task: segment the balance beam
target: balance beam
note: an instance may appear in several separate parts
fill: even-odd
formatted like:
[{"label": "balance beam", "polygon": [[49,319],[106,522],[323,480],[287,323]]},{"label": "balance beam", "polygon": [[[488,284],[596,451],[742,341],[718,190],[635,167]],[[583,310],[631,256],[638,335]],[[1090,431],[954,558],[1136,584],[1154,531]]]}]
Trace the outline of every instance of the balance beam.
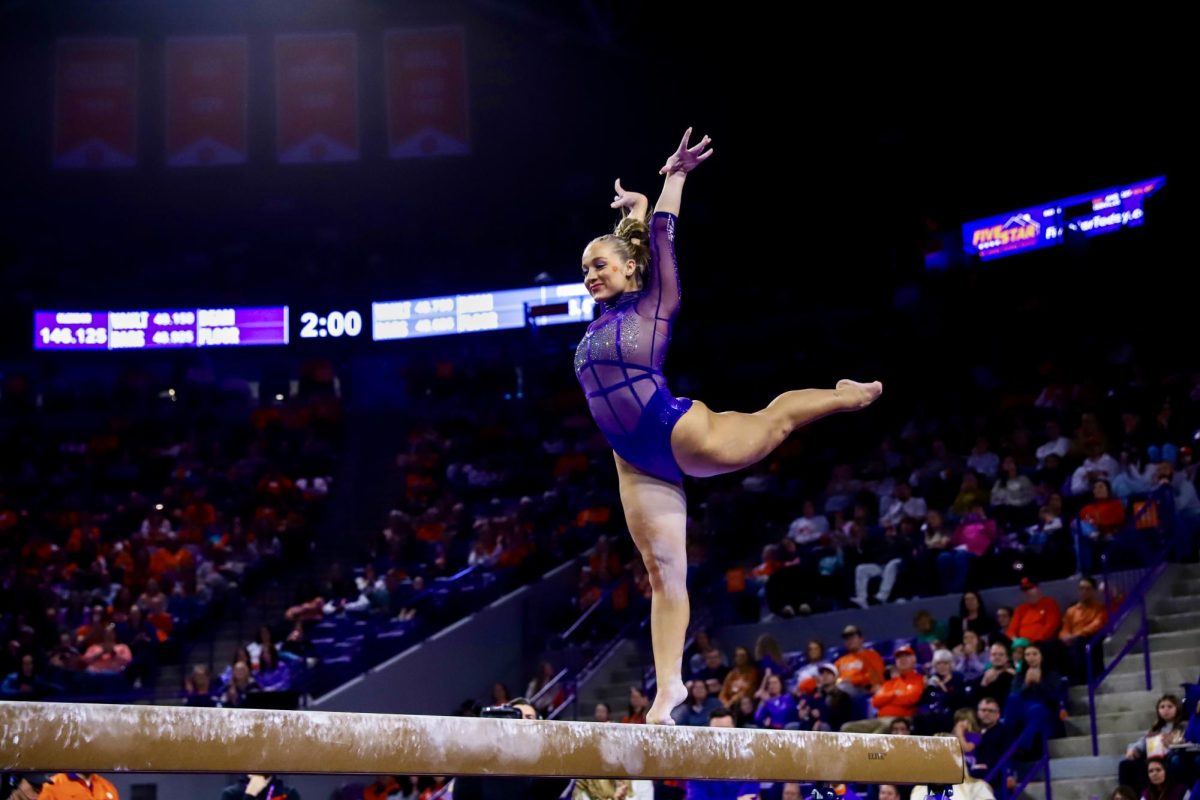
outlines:
[{"label": "balance beam", "polygon": [[0,702],[0,769],[34,771],[312,774],[316,773],[668,778],[952,784],[963,782],[964,761],[957,739],[902,736],[425,716],[120,705]]}]

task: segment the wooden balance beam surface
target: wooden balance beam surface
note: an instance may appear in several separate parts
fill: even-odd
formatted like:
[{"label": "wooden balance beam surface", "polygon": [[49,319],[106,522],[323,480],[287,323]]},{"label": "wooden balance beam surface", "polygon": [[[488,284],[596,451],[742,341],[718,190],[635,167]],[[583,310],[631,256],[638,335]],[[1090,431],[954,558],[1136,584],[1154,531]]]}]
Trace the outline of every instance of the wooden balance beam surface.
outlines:
[{"label": "wooden balance beam surface", "polygon": [[964,760],[956,738],[899,736],[451,717],[117,705],[0,702],[0,769],[33,771],[160,772],[302,774],[306,773],[668,778],[954,784],[964,780]]}]

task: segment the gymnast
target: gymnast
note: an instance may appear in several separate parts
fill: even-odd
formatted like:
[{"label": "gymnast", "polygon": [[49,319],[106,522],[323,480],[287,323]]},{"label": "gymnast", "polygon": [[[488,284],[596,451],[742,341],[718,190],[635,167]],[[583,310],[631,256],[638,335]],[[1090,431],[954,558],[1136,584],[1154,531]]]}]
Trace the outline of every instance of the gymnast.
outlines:
[{"label": "gymnast", "polygon": [[681,674],[683,650],[690,611],[686,583],[684,476],[703,478],[740,470],[762,460],[797,429],[828,414],[865,408],[881,396],[882,384],[840,380],[833,389],[806,389],[784,392],[757,413],[713,412],[702,402],[672,395],[662,371],[672,326],[680,307],[680,288],[674,243],[683,187],[688,174],[714,154],[708,135],[690,147],[691,127],[658,173],[665,176],[659,200],[651,213],[646,196],[624,190],[618,178],[611,207],[623,214],[614,232],[590,241],[583,254],[582,269],[584,284],[601,311],[577,347],[574,367],[595,421],[613,449],[626,523],[647,568],[652,588],[651,632],[658,691],[646,718],[649,723],[672,724],[671,710],[688,698]]}]

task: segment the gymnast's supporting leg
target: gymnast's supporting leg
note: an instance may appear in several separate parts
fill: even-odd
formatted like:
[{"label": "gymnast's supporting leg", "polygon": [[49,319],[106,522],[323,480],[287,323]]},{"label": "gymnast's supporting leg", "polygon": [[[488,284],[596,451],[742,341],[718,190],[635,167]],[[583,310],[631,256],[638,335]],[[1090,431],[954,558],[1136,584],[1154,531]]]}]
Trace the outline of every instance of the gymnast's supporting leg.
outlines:
[{"label": "gymnast's supporting leg", "polygon": [[686,700],[687,694],[681,675],[683,651],[690,611],[686,582],[687,569],[686,546],[686,500],[682,487],[641,472],[614,453],[619,480],[620,494],[628,528],[645,564],[652,589],[651,608],[651,638],[657,677],[657,692],[646,721],[655,724],[673,724],[670,711]]},{"label": "gymnast's supporting leg", "polygon": [[680,418],[672,432],[671,445],[677,462],[684,473],[693,477],[709,477],[742,469],[760,461],[775,449],[795,430],[816,420],[834,413],[858,410],[872,404],[883,391],[879,382],[865,384],[842,379],[833,390],[809,389],[790,391],[775,398],[766,408],[754,413],[730,412],[712,412],[701,402],[694,402],[692,408]]}]

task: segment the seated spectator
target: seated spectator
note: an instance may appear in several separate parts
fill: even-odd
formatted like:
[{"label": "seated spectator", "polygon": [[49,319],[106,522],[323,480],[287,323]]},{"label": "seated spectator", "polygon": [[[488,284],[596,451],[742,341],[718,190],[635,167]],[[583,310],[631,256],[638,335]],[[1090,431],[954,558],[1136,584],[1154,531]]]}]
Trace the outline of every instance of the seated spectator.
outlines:
[{"label": "seated spectator", "polygon": [[598,702],[595,706],[593,712],[593,721],[605,723],[612,721],[611,716],[611,710],[608,704],[603,702]]},{"label": "seated spectator", "polygon": [[993,642],[996,637],[1001,637],[1007,642],[1011,641],[1007,633],[1008,629],[1012,622],[1014,615],[1014,609],[1007,606],[999,606],[994,613],[994,617],[997,625],[997,632],[993,637],[989,637],[989,643]]},{"label": "seated spectator", "polygon": [[752,697],[755,690],[759,685],[761,672],[752,659],[748,650],[743,647],[737,647],[734,654],[734,666],[725,677],[719,697],[721,704],[727,708],[734,708],[740,699],[744,697]]},{"label": "seated spectator", "polygon": [[802,516],[797,518],[790,524],[787,536],[801,546],[815,543],[823,535],[829,533],[830,527],[828,519],[822,514],[817,513],[815,505],[812,500],[805,500],[803,505]]},{"label": "seated spectator", "polygon": [[246,697],[250,692],[259,691],[259,687],[252,675],[249,664],[244,661],[239,661],[232,666],[231,673],[231,678],[219,702],[220,707],[230,708],[243,707],[246,702]]},{"label": "seated spectator", "polygon": [[104,631],[102,643],[90,646],[82,657],[88,673],[101,673],[114,674],[123,672],[133,659],[132,654],[128,646],[117,642],[115,628],[110,624]]},{"label": "seated spectator", "polygon": [[1072,677],[1081,681],[1087,674],[1086,655],[1086,645],[1107,623],[1108,613],[1099,594],[1096,580],[1089,576],[1083,576],[1078,582],[1079,601],[1068,608],[1063,618],[1063,623],[1059,635],[1060,640],[1067,650]]},{"label": "seated spectator", "polygon": [[50,651],[47,664],[55,669],[70,673],[81,672],[84,667],[81,654],[72,642],[72,635],[68,632],[61,632],[59,638],[59,643]]},{"label": "seated spectator", "polygon": [[693,673],[692,678],[706,681],[715,680],[722,684],[730,671],[730,667],[726,665],[723,653],[714,647],[704,653],[704,667]]},{"label": "seated spectator", "polygon": [[967,629],[962,633],[962,642],[953,650],[954,656],[954,670],[962,675],[964,682],[969,685],[976,684],[982,677],[987,667],[980,638],[973,630]]},{"label": "seated spectator", "polygon": [[715,708],[720,707],[719,699],[709,694],[706,684],[703,680],[692,680],[687,683],[689,694],[686,703],[676,709],[671,713],[677,724],[693,726],[707,726],[710,712]]},{"label": "seated spectator", "polygon": [[755,662],[760,671],[764,673],[769,672],[781,676],[786,673],[788,661],[785,657],[776,639],[769,634],[763,634],[758,637],[755,646]]},{"label": "seated spectator", "polygon": [[874,598],[878,603],[885,603],[889,600],[900,575],[916,551],[916,545],[905,531],[911,525],[906,519],[886,528],[882,536],[875,535],[868,538],[863,545],[863,563],[856,564],[855,571],[856,594],[850,599],[861,608],[866,608],[869,601],[867,596],[869,583],[875,577],[882,579]]},{"label": "seated spectator", "polygon": [[1053,598],[1043,596],[1037,583],[1025,576],[1019,584],[1025,601],[1014,610],[1012,620],[1007,629],[1007,634],[1010,639],[1024,638],[1036,643],[1055,640],[1060,629],[1062,617],[1059,605]]},{"label": "seated spectator", "polygon": [[884,732],[888,735],[912,735],[913,731],[911,722],[908,718],[902,717],[895,717],[888,725]]},{"label": "seated spectator", "polygon": [[991,480],[995,479],[1001,467],[1001,461],[998,455],[990,451],[989,443],[986,437],[979,435],[966,461],[967,468],[982,477]]},{"label": "seated spectator", "polygon": [[944,592],[961,592],[969,579],[973,561],[987,555],[999,535],[999,530],[994,520],[988,520],[983,503],[975,503],[961,519],[951,542],[952,549],[942,552],[937,558],[937,566],[940,586]]},{"label": "seated spectator", "polygon": [[[525,696],[529,698],[535,698],[554,678],[557,672],[551,662],[543,661],[539,666],[539,671],[529,682],[526,689]],[[547,692],[535,701],[535,706],[542,715],[546,713],[554,706],[555,692]]]},{"label": "seated spectator", "polygon": [[1117,475],[1120,469],[1119,463],[1112,456],[1105,454],[1099,446],[1092,446],[1088,452],[1088,456],[1072,475],[1070,483],[1071,494],[1082,495],[1093,489],[1095,482],[1100,481],[1109,481]]},{"label": "seated spectator", "polygon": [[932,735],[952,729],[954,714],[961,706],[965,698],[966,685],[962,675],[954,671],[954,657],[950,650],[940,649],[934,652],[930,667],[930,673],[925,682],[924,691],[920,699],[919,713],[914,716],[914,726],[920,735]]},{"label": "seated spectator", "polygon": [[842,727],[843,732],[870,733],[879,733],[886,729],[893,719],[897,717],[912,718],[916,712],[925,688],[925,679],[915,671],[916,659],[915,651],[910,646],[903,646],[895,651],[895,666],[894,677],[884,682],[872,697],[871,703],[878,713],[877,718],[845,723]]},{"label": "seated spectator", "polygon": [[1184,800],[1188,793],[1187,787],[1171,779],[1167,772],[1165,761],[1161,758],[1152,758],[1147,761],[1147,772],[1148,784],[1141,794],[1141,800]]},{"label": "seated spectator", "polygon": [[689,668],[688,675],[694,675],[704,668],[706,655],[710,649],[717,649],[721,659],[721,664],[726,666],[724,656],[720,652],[707,628],[700,627],[696,631],[691,645],[685,656]]},{"label": "seated spectator", "polygon": [[1027,524],[1036,501],[1033,483],[1028,477],[1019,473],[1016,461],[1011,455],[1003,460],[1000,476],[993,485],[990,495],[993,514],[1002,524],[1013,525]]},{"label": "seated spectator", "polygon": [[928,644],[932,646],[940,646],[945,644],[948,638],[947,626],[935,619],[931,612],[926,609],[919,609],[913,617],[913,627],[916,633],[916,642],[924,644]]},{"label": "seated spectator", "polygon": [[292,675],[286,665],[282,663],[277,651],[272,647],[268,647],[261,650],[259,665],[255,673],[255,679],[260,691],[287,691],[291,686]]},{"label": "seated spectator", "polygon": [[1060,459],[1064,458],[1069,454],[1071,445],[1070,439],[1062,435],[1059,423],[1053,419],[1046,422],[1046,442],[1037,448],[1036,453],[1039,468],[1043,467],[1047,458],[1052,455]]},{"label": "seated spectator", "polygon": [[783,682],[779,675],[767,669],[761,688],[755,693],[755,699],[759,701],[754,717],[755,724],[760,728],[783,729],[799,729],[800,723],[796,700],[790,695],[784,692]]},{"label": "seated spectator", "polygon": [[1109,550],[1114,540],[1121,531],[1125,521],[1125,504],[1112,496],[1111,486],[1106,479],[1093,482],[1093,501],[1082,508],[1073,527],[1079,550],[1079,569],[1084,572],[1094,571],[1096,559],[1103,553]]},{"label": "seated spectator", "polygon": [[989,653],[990,661],[979,681],[979,696],[993,699],[1002,710],[1012,690],[1013,683],[1016,677],[1016,671],[1014,666],[1011,662],[1008,646],[1002,642],[996,642],[990,646]]},{"label": "seated spectator", "polygon": [[184,705],[192,707],[214,707],[218,701],[213,696],[211,688],[211,678],[207,666],[198,664],[193,667],[192,672],[185,678],[184,687]]},{"label": "seated spectator", "polygon": [[[974,762],[970,769],[970,774],[977,778],[985,778],[992,769],[997,766],[1012,742],[1001,724],[1001,706],[993,697],[984,697],[978,703],[976,708],[979,730],[979,740],[974,751]],[[997,777],[1003,781],[1002,776]]]},{"label": "seated spectator", "polygon": [[812,639],[807,642],[805,649],[805,663],[796,672],[791,682],[794,689],[797,693],[814,691],[818,683],[818,671],[825,658],[825,649],[823,643],[816,639]]},{"label": "seated spectator", "polygon": [[959,491],[951,507],[951,517],[960,518],[970,513],[977,508],[986,508],[990,501],[990,492],[981,485],[978,474],[973,471],[968,471],[963,475]]},{"label": "seated spectator", "polygon": [[76,798],[101,798],[119,800],[119,793],[113,784],[102,776],[94,773],[81,774],[74,772],[54,774],[38,795],[39,800],[76,800]]},{"label": "seated spectator", "polygon": [[1063,701],[1060,675],[1045,666],[1041,649],[1036,643],[1025,647],[1023,668],[1017,673],[1005,711],[1006,724],[1019,730],[1028,730],[1048,739],[1052,733],[1052,721],[1059,719]]},{"label": "seated spectator", "polygon": [[852,712],[851,698],[838,687],[839,672],[833,664],[824,663],[818,666],[818,684],[810,691],[797,689],[797,709],[802,719],[806,719],[814,730],[840,730],[841,726],[851,718]]},{"label": "seated spectator", "polygon": [[646,714],[650,708],[650,702],[644,691],[638,686],[630,687],[628,710],[620,722],[628,724],[645,724],[646,718]]},{"label": "seated spectator", "polygon": [[923,547],[919,550],[918,559],[921,584],[926,587],[939,586],[938,561],[942,554],[950,551],[953,539],[953,532],[946,528],[942,514],[937,509],[931,509],[927,514],[921,529]]},{"label": "seated spectator", "polygon": [[738,699],[733,708],[735,724],[735,727],[742,728],[754,728],[758,727],[755,721],[755,714],[757,709],[757,705],[752,695],[744,695]]},{"label": "seated spectator", "polygon": [[1037,555],[1047,554],[1051,551],[1052,537],[1063,529],[1063,522],[1057,511],[1051,505],[1042,505],[1039,510],[1039,521],[1025,529],[1023,540],[1023,549]]},{"label": "seated spectator", "polygon": [[982,641],[990,641],[991,636],[997,631],[997,623],[988,613],[982,598],[978,592],[967,589],[960,598],[959,613],[949,620],[946,645],[953,649],[962,644],[964,631],[971,630]]},{"label": "seated spectator", "polygon": [[973,709],[967,708],[954,711],[954,726],[950,731],[959,741],[959,745],[962,749],[962,759],[966,763],[967,775],[971,774],[980,738],[979,719]]},{"label": "seated spectator", "polygon": [[1150,758],[1161,758],[1166,756],[1171,745],[1182,741],[1186,725],[1186,713],[1178,696],[1171,694],[1164,694],[1156,703],[1156,720],[1144,735],[1129,745],[1118,772],[1120,784],[1139,790],[1145,788],[1147,781],[1147,763]]},{"label": "seated spectator", "polygon": [[883,500],[880,507],[879,525],[886,529],[890,527],[898,527],[903,520],[924,521],[928,512],[927,504],[923,498],[913,496],[912,488],[906,481],[900,481],[896,484],[890,497]]},{"label": "seated spectator", "polygon": [[839,674],[838,687],[852,699],[864,694],[874,695],[884,681],[884,664],[880,655],[874,650],[864,648],[864,641],[861,630],[856,625],[848,625],[842,630],[846,653],[834,662]]},{"label": "seated spectator", "polygon": [[0,697],[9,700],[36,700],[64,693],[63,687],[42,677],[36,667],[35,659],[32,654],[27,653],[22,656],[18,670],[8,675],[0,686]]}]

